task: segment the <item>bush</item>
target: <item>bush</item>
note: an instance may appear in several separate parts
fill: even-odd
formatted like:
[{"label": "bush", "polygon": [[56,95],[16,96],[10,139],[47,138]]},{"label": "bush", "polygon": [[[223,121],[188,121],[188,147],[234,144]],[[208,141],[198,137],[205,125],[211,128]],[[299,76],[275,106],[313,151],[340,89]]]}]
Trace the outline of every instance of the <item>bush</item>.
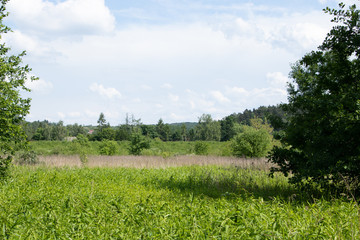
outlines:
[{"label": "bush", "polygon": [[17,164],[22,165],[34,165],[38,163],[39,162],[38,159],[37,155],[35,151],[21,151],[19,152],[18,152],[14,162]]},{"label": "bush", "polygon": [[252,127],[245,127],[243,132],[234,137],[231,144],[231,148],[233,156],[242,157],[262,157],[266,156],[271,146],[271,136],[266,130],[262,129],[258,130]]},{"label": "bush", "polygon": [[103,140],[100,145],[99,149],[99,153],[102,155],[108,155],[110,156],[115,155],[117,146],[116,142],[108,140]]},{"label": "bush", "polygon": [[128,149],[129,150],[129,154],[134,155],[140,155],[143,149],[149,149],[150,147],[150,143],[148,139],[147,139],[139,133],[135,133],[131,135],[131,138],[130,145]]},{"label": "bush", "polygon": [[194,151],[196,155],[206,155],[208,154],[209,146],[206,142],[198,141],[196,141],[194,147]]}]

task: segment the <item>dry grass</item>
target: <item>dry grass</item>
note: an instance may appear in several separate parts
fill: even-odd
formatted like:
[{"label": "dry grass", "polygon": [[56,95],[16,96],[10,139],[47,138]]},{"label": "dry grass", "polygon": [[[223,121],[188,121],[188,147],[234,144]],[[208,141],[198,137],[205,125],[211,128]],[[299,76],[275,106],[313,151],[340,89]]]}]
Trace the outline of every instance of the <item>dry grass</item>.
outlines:
[{"label": "dry grass", "polygon": [[[201,156],[188,155],[184,156],[177,156],[166,158],[155,156],[89,156],[87,166],[90,167],[121,167],[144,168],[162,168],[183,166],[196,165],[210,165],[231,166],[235,166],[243,168],[247,168],[264,170],[268,170],[272,165],[264,158],[256,159],[252,159],[228,157],[206,156]],[[40,156],[39,159],[42,165],[53,167],[61,167],[65,166],[72,167],[81,167],[82,165],[79,156],[75,155],[73,156],[53,155],[51,156]]]}]

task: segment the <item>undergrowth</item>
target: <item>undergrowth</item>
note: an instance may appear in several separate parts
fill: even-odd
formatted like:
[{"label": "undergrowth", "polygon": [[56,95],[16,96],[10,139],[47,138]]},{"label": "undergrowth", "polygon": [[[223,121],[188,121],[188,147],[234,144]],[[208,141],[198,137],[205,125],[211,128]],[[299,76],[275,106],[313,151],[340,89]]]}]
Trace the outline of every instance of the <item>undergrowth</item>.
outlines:
[{"label": "undergrowth", "polygon": [[354,202],[344,199],[334,198],[330,196],[318,199],[299,191],[287,183],[287,179],[279,175],[269,179],[267,172],[233,167],[201,166],[181,167],[160,169],[110,168],[53,168],[22,166],[13,166],[11,177],[0,184],[0,239],[7,239],[356,239],[360,238],[358,206]]}]

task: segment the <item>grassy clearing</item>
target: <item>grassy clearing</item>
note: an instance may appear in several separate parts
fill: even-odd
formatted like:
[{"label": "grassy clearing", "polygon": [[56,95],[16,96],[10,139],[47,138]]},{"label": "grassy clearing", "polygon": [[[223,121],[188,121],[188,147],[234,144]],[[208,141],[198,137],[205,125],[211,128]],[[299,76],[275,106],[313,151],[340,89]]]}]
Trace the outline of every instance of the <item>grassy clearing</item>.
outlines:
[{"label": "grassy clearing", "polygon": [[360,239],[358,209],[355,203],[338,199],[314,199],[298,191],[288,184],[285,177],[278,175],[273,178],[269,178],[266,171],[240,168],[233,166],[188,166],[163,168],[121,168],[95,167],[91,168],[65,167],[31,167],[15,166],[12,171],[12,177],[0,185],[0,239],[7,239],[356,239]]},{"label": "grassy clearing", "polygon": [[[85,148],[81,149],[79,145],[73,142],[61,141],[35,141],[30,143],[30,147],[39,155],[47,156],[52,155],[73,155],[80,154],[81,151],[85,151],[86,154],[91,155],[100,155],[100,148],[101,142],[89,142],[89,145]],[[194,148],[195,142],[164,142],[160,141],[152,140],[150,144],[150,148],[143,151],[142,155],[149,156],[167,156],[188,155],[194,153]],[[229,146],[229,142],[213,142],[209,141],[205,143],[209,145],[208,155],[215,156],[229,156],[231,155]],[[128,150],[129,146],[129,141],[118,141],[120,142],[115,142],[117,147],[115,154],[119,156],[130,155]]]},{"label": "grassy clearing", "polygon": [[[175,156],[166,158],[158,156],[88,156],[88,162],[86,166],[91,167],[123,167],[146,168],[163,168],[195,165],[202,166],[206,165],[229,166],[234,166],[244,168],[262,170],[268,170],[272,165],[264,158],[252,159],[229,157],[204,156],[187,155],[189,156]],[[73,155],[69,156],[65,155],[52,155],[50,156],[40,156],[39,159],[40,165],[50,167],[80,167],[82,166],[79,155]]]}]

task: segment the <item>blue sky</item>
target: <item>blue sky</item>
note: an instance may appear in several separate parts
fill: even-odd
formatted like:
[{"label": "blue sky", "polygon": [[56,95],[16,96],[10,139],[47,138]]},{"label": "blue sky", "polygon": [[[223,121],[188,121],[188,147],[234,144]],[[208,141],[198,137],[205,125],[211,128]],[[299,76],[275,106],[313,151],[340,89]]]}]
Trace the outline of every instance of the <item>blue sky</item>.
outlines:
[{"label": "blue sky", "polygon": [[[330,18],[321,11],[327,6],[336,7],[339,1],[313,0],[244,1],[218,0],[201,1],[197,0],[54,0],[11,0],[7,6],[10,15],[4,22],[14,30],[3,38],[15,53],[26,50],[27,54],[23,61],[33,69],[32,74],[39,77],[39,81],[27,83],[31,89],[32,107],[26,120],[33,121],[46,119],[53,122],[63,121],[67,124],[74,123],[95,125],[101,111],[112,126],[124,123],[126,113],[131,114],[148,124],[156,123],[161,117],[165,122],[197,121],[203,113],[211,114],[214,119],[220,119],[232,113],[254,108],[286,102],[286,83],[291,64],[300,59],[303,55],[319,46],[331,27]],[[346,3],[359,3],[352,0]]]}]

